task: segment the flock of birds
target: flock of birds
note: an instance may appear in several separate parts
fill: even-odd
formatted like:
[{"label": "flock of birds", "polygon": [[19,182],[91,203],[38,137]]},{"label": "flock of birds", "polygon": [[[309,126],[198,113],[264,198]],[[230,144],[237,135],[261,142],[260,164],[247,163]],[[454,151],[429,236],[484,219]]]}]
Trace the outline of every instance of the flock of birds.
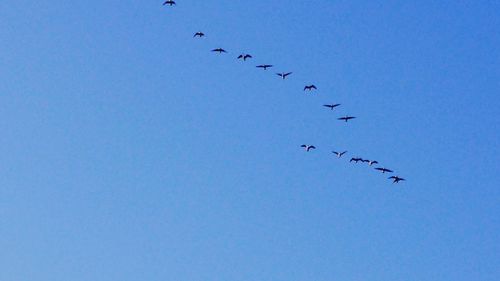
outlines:
[{"label": "flock of birds", "polygon": [[[378,161],[365,159],[357,157],[352,157],[349,162],[360,163],[367,163],[371,167],[379,163]],[[243,53],[236,58],[239,60],[246,61],[253,58],[251,54]],[[307,152],[311,152],[317,148],[313,145],[304,144],[300,146]],[[394,173],[394,171],[383,167],[375,167],[374,169],[381,172],[383,174],[390,173]],[[284,80],[288,77],[294,73],[292,72],[282,72],[280,73],[276,73],[280,78]],[[347,115],[336,119],[341,121],[348,122],[357,117]],[[387,179],[393,180],[393,183],[398,183],[406,180],[398,176],[391,176]],[[342,104],[335,103],[333,104],[324,104],[323,106],[333,111],[333,110]],[[304,86],[304,91],[313,91],[319,89],[313,84]],[[229,52],[222,48],[211,49],[211,52],[222,54],[228,53]],[[255,67],[265,70],[274,67],[274,65],[268,64],[262,64]],[[337,152],[336,150],[331,152],[339,158],[342,158],[346,153],[347,155],[347,151]],[[193,38],[201,38],[205,37],[205,33],[199,31],[194,34]],[[176,5],[176,2],[172,0],[168,0],[163,3],[163,5],[173,6]]]}]

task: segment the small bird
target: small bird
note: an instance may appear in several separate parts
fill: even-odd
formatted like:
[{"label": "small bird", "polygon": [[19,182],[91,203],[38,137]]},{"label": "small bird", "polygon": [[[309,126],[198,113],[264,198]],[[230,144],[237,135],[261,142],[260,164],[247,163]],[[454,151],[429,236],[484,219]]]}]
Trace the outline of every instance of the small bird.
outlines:
[{"label": "small bird", "polygon": [[341,158],[345,153],[346,155],[347,151],[340,152],[332,151],[333,154],[334,152],[335,156],[336,154],[338,158]]},{"label": "small bird", "polygon": [[393,179],[393,183],[399,183],[401,181],[405,181],[405,179],[403,178],[401,178],[397,176],[392,176],[387,179]]},{"label": "small bird", "polygon": [[344,117],[338,118],[338,120],[341,120],[347,122],[352,119],[354,119],[357,117],[350,116],[346,116]]},{"label": "small bird", "polygon": [[220,54],[223,53],[227,53],[227,51],[221,48],[216,48],[218,49],[213,49],[212,52],[219,52]]},{"label": "small bird", "polygon": [[332,110],[337,107],[341,105],[342,104],[326,104],[322,106],[332,109],[330,110]]},{"label": "small bird", "polygon": [[287,72],[289,73],[275,73],[279,76],[282,77],[282,78],[284,81],[286,77],[292,74],[292,72]]},{"label": "small bird", "polygon": [[196,32],[193,37],[197,37],[201,38],[205,36],[206,35],[202,32]]},{"label": "small bird", "polygon": [[167,5],[171,6],[176,5],[176,2],[172,0],[168,0],[164,2],[163,5]]},{"label": "small bird", "polygon": [[371,160],[370,159],[368,163],[369,165],[370,166],[371,166],[375,164],[376,164],[380,163],[377,161]]},{"label": "small bird", "polygon": [[267,70],[267,68],[273,67],[273,65],[269,65],[265,64],[267,65],[259,65],[255,67],[260,68],[264,68],[262,69]]},{"label": "small bird", "polygon": [[304,145],[306,144],[300,146],[303,148],[306,148],[304,149],[308,152],[312,149],[316,149],[316,147],[312,145]]},{"label": "small bird", "polygon": [[364,160],[361,158],[351,158],[350,162],[352,162],[359,163],[357,162]]},{"label": "small bird", "polygon": [[375,170],[378,170],[382,172],[383,173],[393,173],[393,171],[389,169],[383,168],[375,168]]},{"label": "small bird", "polygon": [[304,91],[308,90],[311,91],[314,89],[315,90],[317,90],[317,87],[314,85],[307,85],[304,87]]},{"label": "small bird", "polygon": [[243,59],[245,62],[248,58],[252,58],[252,56],[248,54],[242,54],[238,56],[237,59]]}]

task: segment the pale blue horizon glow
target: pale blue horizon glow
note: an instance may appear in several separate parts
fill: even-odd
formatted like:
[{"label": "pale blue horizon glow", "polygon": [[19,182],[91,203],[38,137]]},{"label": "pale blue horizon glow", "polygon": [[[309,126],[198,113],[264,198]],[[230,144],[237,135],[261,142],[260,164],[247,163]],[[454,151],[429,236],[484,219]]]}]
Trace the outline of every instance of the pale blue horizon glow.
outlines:
[{"label": "pale blue horizon glow", "polygon": [[[0,280],[108,280],[249,281],[414,280],[495,281],[500,279],[500,179],[499,170],[500,79],[500,2],[488,1],[290,1],[178,1],[175,7],[162,6],[162,1],[7,1],[0,2],[0,127],[1,131],[0,224]],[[375,159],[409,181],[396,185],[366,165],[348,163],[353,156]],[[235,59],[241,53],[251,53],[254,58],[244,63]],[[305,84],[316,84],[319,90],[311,94],[302,91]],[[304,143],[318,146],[316,150],[306,154],[299,146]],[[321,106],[326,103],[342,103],[333,113]],[[346,124],[335,119],[348,114],[358,118]],[[345,158],[337,159],[331,150],[349,150]],[[268,63],[276,66],[266,71],[257,69],[254,65]],[[274,72],[294,72],[283,82]],[[213,54],[209,50],[220,47],[228,50],[228,54]],[[207,38],[193,39],[196,31],[203,31]]]}]

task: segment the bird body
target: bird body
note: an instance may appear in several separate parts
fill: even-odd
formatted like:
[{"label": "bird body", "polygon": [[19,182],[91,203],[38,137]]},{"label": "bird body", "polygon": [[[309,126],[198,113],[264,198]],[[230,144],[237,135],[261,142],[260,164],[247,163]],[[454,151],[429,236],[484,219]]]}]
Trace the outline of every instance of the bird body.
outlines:
[{"label": "bird body", "polygon": [[243,59],[243,61],[245,61],[250,58],[252,58],[252,56],[248,54],[242,54],[238,56],[237,59]]},{"label": "bird body", "polygon": [[336,154],[338,158],[341,158],[345,153],[346,155],[347,151],[340,152],[332,151],[333,154],[334,152],[335,156]]},{"label": "bird body", "polygon": [[316,90],[317,90],[317,87],[314,85],[307,85],[304,87],[304,91],[309,90],[309,91]]},{"label": "bird body", "polygon": [[397,176],[392,176],[387,179],[393,179],[393,183],[399,183],[401,181],[407,181],[403,178],[401,178]]},{"label": "bird body", "polygon": [[221,54],[222,53],[227,53],[227,51],[221,48],[216,48],[218,49],[213,49],[212,52],[217,52]]},{"label": "bird body", "polygon": [[350,162],[352,162],[359,163],[357,162],[364,160],[361,158],[352,158],[351,157]]},{"label": "bird body", "polygon": [[346,116],[344,117],[338,118],[338,120],[341,120],[347,122],[352,119],[354,119],[357,117],[350,116]]},{"label": "bird body", "polygon": [[312,149],[316,149],[316,147],[312,145],[307,145],[305,144],[300,146],[303,148],[308,152]]},{"label": "bird body", "polygon": [[383,173],[393,173],[393,171],[389,169],[383,168],[375,168],[375,170],[381,171]]},{"label": "bird body", "polygon": [[273,65],[269,65],[265,64],[267,65],[258,65],[255,67],[260,68],[264,68],[262,69],[267,70],[267,68],[273,67]]},{"label": "bird body", "polygon": [[275,73],[282,78],[284,81],[286,77],[292,74],[292,72],[287,72],[289,73]]},{"label": "bird body", "polygon": [[196,32],[193,37],[199,37],[200,38],[205,36],[206,35],[202,32]]},{"label": "bird body", "polygon": [[341,105],[342,104],[326,104],[322,106],[332,109],[330,110],[332,110],[337,107]]},{"label": "bird body", "polygon": [[167,5],[171,6],[176,5],[176,2],[171,0],[167,0],[169,1],[165,1],[163,4],[163,5]]}]

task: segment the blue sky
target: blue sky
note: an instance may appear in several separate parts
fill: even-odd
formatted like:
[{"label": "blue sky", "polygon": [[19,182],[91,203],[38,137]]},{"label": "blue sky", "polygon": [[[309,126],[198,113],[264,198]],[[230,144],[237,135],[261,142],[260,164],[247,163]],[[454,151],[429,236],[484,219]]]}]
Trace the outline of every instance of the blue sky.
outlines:
[{"label": "blue sky", "polygon": [[[178,0],[176,8],[163,7],[161,1],[5,1],[0,2],[0,158],[0,280],[183,280],[187,281],[320,280],[409,280],[496,280],[500,279],[500,178],[499,171],[500,3],[496,1],[190,1]],[[334,158],[330,150],[349,150],[349,155],[375,159],[409,181],[395,185],[373,169]],[[242,52],[251,53],[255,58],[244,63],[234,58]],[[359,117],[348,124],[335,120],[346,113]],[[304,143],[317,145],[318,150],[306,154],[299,146]],[[314,94],[303,93],[302,86],[313,83],[319,87]],[[342,103],[334,113],[321,107],[323,103]],[[288,80],[281,81],[274,72],[294,71]],[[254,68],[263,62],[276,65],[267,72]],[[220,56],[209,52],[218,46],[230,51]],[[197,30],[207,33],[201,40],[191,38]]]}]

